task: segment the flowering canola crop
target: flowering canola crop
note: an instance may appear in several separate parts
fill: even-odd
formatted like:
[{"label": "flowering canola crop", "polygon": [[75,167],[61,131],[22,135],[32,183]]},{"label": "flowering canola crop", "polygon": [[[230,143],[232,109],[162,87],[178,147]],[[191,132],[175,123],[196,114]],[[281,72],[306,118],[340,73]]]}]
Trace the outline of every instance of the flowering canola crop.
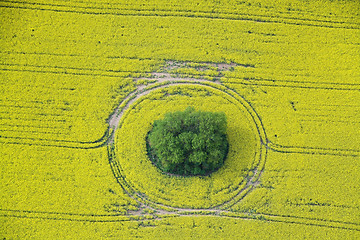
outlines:
[{"label": "flowering canola crop", "polygon": [[[360,1],[245,0],[241,1],[173,0],[169,1],[151,0],[106,0],[96,1],[30,0],[22,1],[0,0],[0,237],[4,239],[128,239],[139,237],[150,239],[194,238],[205,239],[325,239],[360,239],[360,137],[360,77]],[[147,159],[145,137],[154,120],[162,118],[166,112],[184,110],[188,105],[203,111],[224,112],[228,120],[229,155],[220,170],[206,177],[182,177],[163,174]]]}]

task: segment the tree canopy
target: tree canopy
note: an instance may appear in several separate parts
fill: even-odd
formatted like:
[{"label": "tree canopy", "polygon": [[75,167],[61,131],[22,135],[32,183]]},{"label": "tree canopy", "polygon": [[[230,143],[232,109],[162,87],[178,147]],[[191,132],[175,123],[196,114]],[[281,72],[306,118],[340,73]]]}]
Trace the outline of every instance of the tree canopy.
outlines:
[{"label": "tree canopy", "polygon": [[228,143],[226,135],[226,130],[227,122],[225,113],[219,113],[195,111],[194,107],[189,107],[184,111],[179,111],[165,114],[164,119],[155,121],[152,129],[149,133],[147,139],[148,154],[151,160],[158,168],[164,172],[180,175],[205,175],[215,171],[222,166],[228,151]]}]

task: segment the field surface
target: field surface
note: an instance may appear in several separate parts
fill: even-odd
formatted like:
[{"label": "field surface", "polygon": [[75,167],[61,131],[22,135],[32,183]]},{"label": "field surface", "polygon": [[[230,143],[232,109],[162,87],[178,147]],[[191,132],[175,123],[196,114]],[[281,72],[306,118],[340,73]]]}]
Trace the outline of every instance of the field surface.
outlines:
[{"label": "field surface", "polygon": [[[123,1],[117,0],[49,0],[0,0],[0,239],[190,239],[360,239],[360,2],[356,0],[274,0],[218,0]],[[206,177],[181,177],[162,174],[151,163],[147,156],[145,138],[154,121],[163,117],[166,112],[184,110],[188,105],[203,111],[225,112],[228,120],[229,153],[224,165],[220,170]]]}]

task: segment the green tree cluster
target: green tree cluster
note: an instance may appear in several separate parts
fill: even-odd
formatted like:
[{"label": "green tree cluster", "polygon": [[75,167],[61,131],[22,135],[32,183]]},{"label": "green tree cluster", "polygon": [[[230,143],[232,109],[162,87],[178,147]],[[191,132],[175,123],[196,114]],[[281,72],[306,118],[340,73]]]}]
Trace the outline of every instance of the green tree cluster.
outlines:
[{"label": "green tree cluster", "polygon": [[185,176],[192,175],[206,175],[216,170],[222,166],[228,151],[228,143],[226,135],[226,130],[227,122],[225,113],[219,113],[195,111],[194,107],[188,107],[185,111],[181,111],[165,114],[164,119],[155,121],[152,129],[149,133],[147,139],[148,153],[151,160],[158,168],[164,172]]}]

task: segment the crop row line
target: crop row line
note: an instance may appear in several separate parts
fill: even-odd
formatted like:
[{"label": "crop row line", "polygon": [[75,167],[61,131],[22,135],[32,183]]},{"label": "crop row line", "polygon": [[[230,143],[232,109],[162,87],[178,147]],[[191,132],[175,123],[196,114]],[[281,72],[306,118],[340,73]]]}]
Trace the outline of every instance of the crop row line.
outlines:
[{"label": "crop row line", "polygon": [[[236,78],[232,77],[221,76],[221,81],[225,84],[239,84],[253,86],[251,85],[258,86],[281,87],[293,88],[312,89],[337,90],[356,91],[360,91],[360,84],[350,83],[323,82],[313,82],[301,81],[287,80],[265,79]],[[66,71],[67,67],[62,67],[64,71],[37,70],[27,69],[18,69],[4,68],[0,70],[7,71],[22,71],[26,72],[47,73],[61,74],[82,75],[98,76],[113,77],[120,77],[115,75],[99,74],[88,73],[74,72],[70,72]],[[131,77],[132,72],[121,72],[127,75],[122,75],[121,77]],[[50,66],[35,66],[38,68],[46,68]],[[150,78],[145,76],[144,79],[150,79],[154,80],[154,78]],[[201,76],[213,77],[205,74]],[[138,73],[141,74],[152,74],[150,73]]]},{"label": "crop row line", "polygon": [[[0,63],[0,65],[4,66],[8,66],[12,67],[16,66],[25,67],[42,68],[55,69],[70,70],[89,71],[112,72],[110,73],[123,73],[127,74],[134,73],[146,73],[146,72],[142,72],[129,70],[126,71],[122,70],[102,69],[94,68],[87,68],[75,67],[71,67],[67,66],[67,67],[53,65],[53,66],[50,65],[46,66],[27,64],[20,64],[10,63],[12,64],[6,63]],[[148,73],[152,73],[150,72],[148,72]]]},{"label": "crop row line", "polygon": [[[170,212],[161,214],[157,213],[156,217],[152,216],[141,216],[127,215],[111,214],[107,215],[99,214],[84,214],[60,212],[29,211],[23,210],[16,210],[0,209],[0,216],[7,217],[53,220],[75,221],[90,222],[112,222],[133,221],[156,220],[164,219],[170,217],[192,216],[196,217],[201,216],[207,216],[231,218],[273,222],[280,222],[290,224],[295,224],[333,228],[337,228],[355,231],[360,231],[360,224],[348,222],[309,218],[288,215],[288,216],[272,214],[260,213],[251,214],[245,213],[237,213],[226,211],[208,211],[210,212],[202,211],[185,211],[177,213]],[[301,220],[305,220],[305,222],[301,222]]]},{"label": "crop row line", "polygon": [[37,118],[29,118],[17,117],[13,117],[9,116],[5,117],[0,116],[0,121],[3,120],[14,120],[29,121],[33,122],[37,121],[46,122],[55,122],[64,123],[69,122],[65,119],[49,119],[45,118],[41,119]]},{"label": "crop row line", "polygon": [[55,107],[46,105],[38,106],[32,106],[16,105],[12,105],[0,104],[0,107],[11,108],[23,108],[40,109],[47,109],[45,106],[48,106],[48,109],[59,110],[64,111],[74,111],[68,107]]},{"label": "crop row line", "polygon": [[[349,22],[345,22],[325,20],[311,19],[304,18],[302,19],[290,17],[285,17],[262,15],[243,13],[242,14],[236,13],[230,13],[224,12],[220,13],[212,12],[197,12],[165,10],[150,10],[136,9],[106,8],[98,7],[80,6],[64,4],[55,4],[34,2],[12,1],[6,1],[2,0],[0,3],[9,5],[4,5],[0,6],[6,8],[12,8],[38,10],[60,12],[65,12],[83,14],[108,15],[135,16],[169,17],[203,18],[210,19],[236,20],[245,21],[251,21],[269,23],[276,23],[309,26],[320,27],[335,28],[358,29],[360,28],[359,23]],[[341,25],[348,24],[351,26],[343,26],[331,25],[334,24],[339,24]],[[15,6],[10,4],[17,4]]]},{"label": "crop row line", "polygon": [[287,153],[291,153],[312,154],[324,155],[345,156],[349,156],[356,157],[360,156],[360,150],[350,149],[342,149],[322,148],[311,147],[291,146],[286,146],[274,143],[269,141],[267,144],[267,147],[272,150],[276,152]]},{"label": "crop row line", "polygon": [[[43,146],[57,147],[64,148],[85,149],[89,149],[98,148],[106,145],[113,134],[113,130],[110,128],[108,128],[102,137],[94,141],[74,141],[68,140],[48,139],[36,138],[18,137],[14,137],[0,136],[0,142],[8,144],[27,145],[32,146],[30,145]],[[17,142],[11,141],[11,139],[17,139],[18,141]],[[10,139],[10,141],[7,141],[7,139]]]},{"label": "crop row line", "polygon": [[56,132],[41,131],[27,130],[11,129],[7,129],[7,128],[5,129],[0,129],[0,132],[8,132],[25,133],[33,133],[37,134],[35,133],[42,134],[50,134],[63,135],[67,135],[69,134],[67,130],[66,134],[65,132],[58,132],[60,131]]},{"label": "crop row line", "polygon": [[110,59],[122,59],[141,60],[155,60],[152,58],[136,57],[116,56],[112,56],[94,55],[76,54],[74,53],[70,54],[46,52],[32,52],[12,51],[1,51],[0,49],[0,54],[6,54],[10,55],[14,54],[21,55],[40,55],[62,57],[76,57],[91,58]]},{"label": "crop row line", "polygon": [[[332,90],[353,91],[359,91],[360,89],[360,85],[358,84],[350,84],[342,83],[344,84],[332,83],[314,83],[302,81],[297,82],[297,81],[277,80],[264,80],[262,79],[249,81],[244,79],[238,78],[235,81],[234,78],[229,78],[229,80],[227,80],[223,78],[222,80],[224,84],[239,84],[247,86],[263,86],[272,87],[289,88],[312,89]],[[325,86],[320,86],[323,85]]]},{"label": "crop row line", "polygon": [[[206,11],[201,9],[201,8],[196,9],[196,11],[188,9],[159,9],[159,6],[156,6],[156,9],[150,5],[149,8],[154,8],[149,10],[169,11],[180,12],[189,12],[210,13],[228,13],[230,12],[221,11],[215,8],[210,11]],[[86,1],[76,0],[77,1],[72,1],[72,3],[89,4],[102,5],[108,6],[109,2],[100,2]],[[112,7],[118,5],[123,6],[131,6],[129,7],[121,8],[124,9],[135,10],[140,8],[133,8],[133,4],[125,3],[111,2]],[[313,16],[320,17],[328,17],[330,16],[324,15],[315,14],[312,12],[306,11],[299,9],[291,9],[292,11],[301,12],[301,15],[305,13]],[[257,6],[254,8],[260,9],[264,9],[268,11],[269,7],[265,7],[261,6]],[[58,2],[65,2],[68,0],[55,0]],[[275,12],[288,14],[288,12],[281,12],[277,10]],[[231,8],[223,9],[232,11],[235,9]],[[342,16],[340,17],[349,18],[354,18],[352,17],[346,16]],[[248,10],[251,5],[247,5],[246,7]],[[140,10],[148,10],[150,9],[146,9],[142,6],[143,8]],[[238,4],[246,4],[245,0],[244,2]],[[181,6],[185,6],[182,3]],[[174,5],[178,7],[180,5]],[[256,15],[259,16],[264,16],[262,15]],[[274,8],[274,6],[271,7]],[[238,11],[237,14],[239,14]]]},{"label": "crop row line", "polygon": [[129,71],[129,74],[125,75],[118,75],[102,74],[90,73],[76,72],[60,71],[53,71],[47,70],[49,71],[44,70],[40,70],[22,69],[18,69],[4,68],[0,68],[0,71],[11,71],[24,72],[41,73],[45,73],[62,74],[80,76],[95,76],[108,77],[112,77],[116,78],[121,77],[126,77],[130,76],[131,73]]}]

